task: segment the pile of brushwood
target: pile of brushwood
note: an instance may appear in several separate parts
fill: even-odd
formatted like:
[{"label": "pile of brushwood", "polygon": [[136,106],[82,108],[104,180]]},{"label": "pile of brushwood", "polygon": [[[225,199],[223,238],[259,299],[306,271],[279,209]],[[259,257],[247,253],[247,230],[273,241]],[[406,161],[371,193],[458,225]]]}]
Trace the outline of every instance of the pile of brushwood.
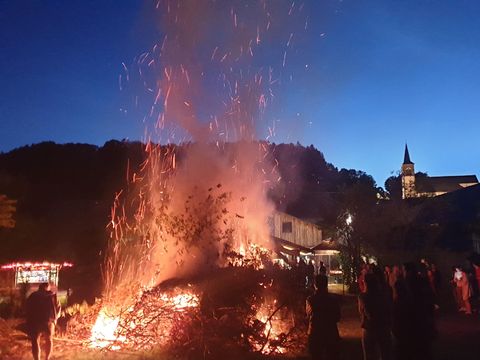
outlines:
[{"label": "pile of brushwood", "polygon": [[[102,350],[115,350],[117,346],[126,351],[145,351],[149,352],[157,350],[181,357],[196,358],[235,358],[255,354],[262,356],[285,354],[294,355],[303,352],[305,344],[305,321],[304,306],[307,293],[293,270],[285,270],[275,267],[259,270],[249,267],[233,267],[217,268],[196,278],[184,279],[172,279],[142,293],[133,303],[120,314],[121,319],[117,329],[118,338]],[[88,313],[73,315],[68,336],[86,338],[102,305],[98,302]],[[89,328],[84,325],[91,324]]]}]

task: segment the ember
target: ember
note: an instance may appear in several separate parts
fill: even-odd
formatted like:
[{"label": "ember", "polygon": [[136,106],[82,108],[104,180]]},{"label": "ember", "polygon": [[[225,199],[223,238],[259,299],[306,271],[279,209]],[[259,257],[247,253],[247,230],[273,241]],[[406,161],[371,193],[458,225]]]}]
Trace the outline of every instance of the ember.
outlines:
[{"label": "ember", "polygon": [[265,354],[275,353],[283,353],[287,350],[282,346],[278,344],[282,336],[286,336],[293,326],[288,320],[282,319],[278,311],[281,310],[278,306],[277,301],[273,300],[272,302],[262,304],[258,309],[254,317],[264,325],[263,333],[264,337],[263,343],[258,343],[253,339],[249,339],[252,343],[253,347],[258,351],[260,351]]},{"label": "ember", "polygon": [[173,296],[169,296],[166,294],[162,294],[159,299],[163,300],[166,304],[172,304],[174,309],[177,311],[182,311],[186,308],[199,306],[198,305],[198,298],[196,295],[192,294],[181,294]]}]

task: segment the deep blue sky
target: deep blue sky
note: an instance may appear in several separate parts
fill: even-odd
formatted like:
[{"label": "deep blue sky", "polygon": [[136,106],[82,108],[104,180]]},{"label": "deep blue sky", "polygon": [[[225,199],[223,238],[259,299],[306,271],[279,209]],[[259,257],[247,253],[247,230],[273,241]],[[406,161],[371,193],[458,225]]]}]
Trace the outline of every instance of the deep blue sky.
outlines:
[{"label": "deep blue sky", "polygon": [[[286,100],[275,109],[279,121],[277,142],[299,142],[306,145],[312,144],[324,153],[327,160],[337,166],[360,169],[374,176],[379,185],[401,166],[404,144],[407,140],[416,169],[433,175],[480,174],[480,25],[480,2],[476,0],[306,0],[306,8],[309,12],[309,30],[295,45],[302,56],[293,57],[309,66],[291,82],[281,87]],[[131,63],[135,56],[150,48],[158,37],[158,29],[150,1],[93,0],[69,1],[34,1],[0,0],[0,151],[7,151],[20,146],[47,140],[101,144],[112,138],[140,139],[144,134],[140,114],[120,112],[127,104],[118,87],[118,77],[122,70],[122,62]]]}]

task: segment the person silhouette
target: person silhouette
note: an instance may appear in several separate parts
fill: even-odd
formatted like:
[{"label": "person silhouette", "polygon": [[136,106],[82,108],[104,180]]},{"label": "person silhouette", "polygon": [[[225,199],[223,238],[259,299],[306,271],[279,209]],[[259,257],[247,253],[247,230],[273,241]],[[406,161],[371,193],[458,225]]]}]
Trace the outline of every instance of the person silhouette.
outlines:
[{"label": "person silhouette", "polygon": [[40,335],[43,334],[46,338],[45,360],[48,360],[51,354],[53,347],[53,339],[56,322],[60,313],[60,305],[56,297],[56,294],[50,291],[50,283],[41,283],[37,291],[33,292],[26,300],[26,313],[27,331],[31,341],[32,347],[32,353],[34,360],[38,360],[40,356],[40,347],[39,343]]},{"label": "person silhouette", "polygon": [[340,338],[337,325],[340,320],[340,307],[337,298],[333,295],[328,293],[328,280],[326,276],[320,274],[315,277],[314,282],[314,286],[315,290],[314,294],[308,297],[306,303],[306,312],[308,320],[308,349],[313,360],[335,360],[339,359]]},{"label": "person silhouette", "polygon": [[421,277],[418,273],[415,264],[410,262],[404,264],[403,268],[404,274],[404,278],[395,284],[395,295],[393,303],[393,333],[396,339],[396,351],[398,359],[407,360],[428,360],[432,359],[432,343],[436,336],[433,294],[427,279]]},{"label": "person silhouette", "polygon": [[358,307],[361,320],[362,334],[362,344],[364,360],[372,360],[374,359],[391,360],[391,305],[390,294],[387,290],[387,286],[381,286],[380,282],[383,274],[377,275],[369,273],[365,275],[365,291],[359,295],[358,302]]},{"label": "person silhouette", "polygon": [[315,268],[315,267],[312,260],[311,259],[309,263],[307,266],[307,277],[308,287],[310,288],[314,287]]}]

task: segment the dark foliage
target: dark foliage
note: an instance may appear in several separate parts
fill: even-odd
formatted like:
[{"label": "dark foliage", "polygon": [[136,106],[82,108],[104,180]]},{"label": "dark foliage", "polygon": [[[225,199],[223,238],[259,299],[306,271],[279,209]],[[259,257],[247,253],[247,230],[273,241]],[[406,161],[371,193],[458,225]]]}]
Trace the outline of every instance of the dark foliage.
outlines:
[{"label": "dark foliage", "polygon": [[[13,229],[0,229],[0,239],[2,246],[0,261],[23,260],[43,260],[72,261],[78,265],[76,275],[79,281],[90,288],[85,294],[98,292],[99,280],[99,265],[107,238],[105,228],[108,219],[114,193],[126,185],[126,173],[129,161],[136,168],[143,158],[143,146],[139,143],[128,143],[116,141],[109,141],[102,147],[83,144],[69,144],[61,145],[49,142],[19,148],[0,155],[0,192],[18,200],[15,218],[17,226]],[[62,279],[70,282],[78,283],[67,274]]]}]

